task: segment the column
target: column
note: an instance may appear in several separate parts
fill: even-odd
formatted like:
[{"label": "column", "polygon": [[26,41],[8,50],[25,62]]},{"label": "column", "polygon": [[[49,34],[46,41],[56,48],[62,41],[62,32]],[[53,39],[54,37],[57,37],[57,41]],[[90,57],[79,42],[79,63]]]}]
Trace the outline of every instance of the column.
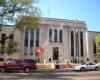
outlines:
[{"label": "column", "polygon": [[34,29],[34,45],[33,46],[35,51],[36,45],[36,29]]},{"label": "column", "polygon": [[79,35],[79,30],[77,33],[77,60],[79,64],[79,38],[80,40]]},{"label": "column", "polygon": [[79,54],[79,61],[81,57],[81,50],[80,52],[81,48],[80,37],[80,30],[78,35],[79,37],[78,41],[79,39],[79,44],[78,48]]},{"label": "column", "polygon": [[76,32],[74,30],[74,57],[76,57]]},{"label": "column", "polygon": [[28,57],[30,54],[30,39],[31,35],[30,32],[30,28],[28,31]]},{"label": "column", "polygon": [[88,43],[88,31],[85,30],[86,38],[86,50],[87,54],[86,54],[88,59],[89,57],[90,59],[90,55],[88,50],[89,50],[88,46],[89,48]]},{"label": "column", "polygon": [[21,58],[24,58],[25,48],[25,44],[24,46],[25,40],[25,28],[24,26],[23,35],[22,33],[21,37],[22,35],[21,40],[22,38],[21,43],[22,41],[21,49],[20,53],[22,54]]}]

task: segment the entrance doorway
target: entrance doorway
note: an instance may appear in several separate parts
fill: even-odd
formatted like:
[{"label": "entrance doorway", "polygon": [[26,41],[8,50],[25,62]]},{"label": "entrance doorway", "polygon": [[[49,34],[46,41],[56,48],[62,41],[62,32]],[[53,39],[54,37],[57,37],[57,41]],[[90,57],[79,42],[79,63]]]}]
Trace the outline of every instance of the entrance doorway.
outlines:
[{"label": "entrance doorway", "polygon": [[53,47],[53,60],[59,60],[59,48],[57,47]]}]

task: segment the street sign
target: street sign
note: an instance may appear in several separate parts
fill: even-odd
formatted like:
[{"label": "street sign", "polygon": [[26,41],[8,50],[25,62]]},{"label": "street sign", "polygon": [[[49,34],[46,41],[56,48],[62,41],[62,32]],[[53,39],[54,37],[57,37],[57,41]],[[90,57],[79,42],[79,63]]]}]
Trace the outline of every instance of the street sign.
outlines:
[{"label": "street sign", "polygon": [[39,47],[38,46],[35,50],[35,55],[39,56],[43,54],[43,48]]}]

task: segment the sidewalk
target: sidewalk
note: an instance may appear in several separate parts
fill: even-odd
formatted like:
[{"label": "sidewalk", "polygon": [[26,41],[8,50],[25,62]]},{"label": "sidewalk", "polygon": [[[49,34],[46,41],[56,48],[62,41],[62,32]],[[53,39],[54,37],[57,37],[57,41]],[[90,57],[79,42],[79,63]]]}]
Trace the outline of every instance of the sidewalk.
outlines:
[{"label": "sidewalk", "polygon": [[35,71],[36,72],[71,72],[75,70],[72,68],[65,68],[63,69],[43,69]]},{"label": "sidewalk", "polygon": [[[63,71],[67,72],[74,71],[74,65],[70,64],[60,63],[56,65],[52,63],[48,63],[44,64],[41,63],[37,64],[37,66],[38,67],[36,72],[65,72]],[[57,65],[58,65],[58,66],[57,67]]]},{"label": "sidewalk", "polygon": [[54,69],[54,72],[71,72],[75,70],[72,68],[65,68],[63,69]]}]

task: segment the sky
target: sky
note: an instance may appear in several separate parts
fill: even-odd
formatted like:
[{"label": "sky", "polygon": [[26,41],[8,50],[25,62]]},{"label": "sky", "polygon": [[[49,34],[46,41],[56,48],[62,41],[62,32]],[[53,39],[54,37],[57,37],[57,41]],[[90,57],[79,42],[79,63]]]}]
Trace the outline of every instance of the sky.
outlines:
[{"label": "sky", "polygon": [[99,32],[98,31],[100,32],[100,0],[40,0],[38,4],[36,5],[40,8],[41,12],[41,16],[43,17],[58,18],[63,19],[76,20],[76,19],[81,21],[85,21],[87,25],[88,30],[91,31],[95,31]]}]

